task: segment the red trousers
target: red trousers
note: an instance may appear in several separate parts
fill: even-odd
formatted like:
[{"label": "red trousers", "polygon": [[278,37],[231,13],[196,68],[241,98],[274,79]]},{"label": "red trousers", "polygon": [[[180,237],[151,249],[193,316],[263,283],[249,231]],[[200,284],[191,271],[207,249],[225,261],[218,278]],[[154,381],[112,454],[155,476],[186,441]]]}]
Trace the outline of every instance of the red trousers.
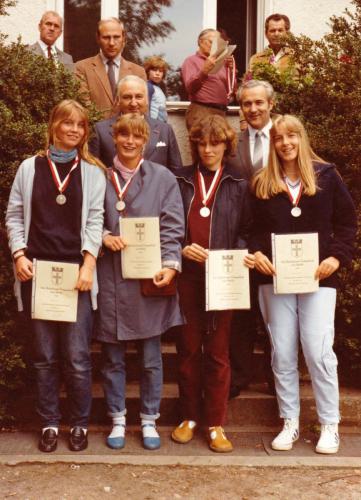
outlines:
[{"label": "red trousers", "polygon": [[180,304],[187,323],[182,328],[177,340],[178,366],[178,380],[180,396],[180,405],[183,420],[193,420],[197,422],[203,421],[207,427],[223,425],[225,421],[230,382],[229,341],[232,311],[219,311],[205,312],[205,288],[204,281],[190,279],[186,274],[180,276],[179,285]]}]

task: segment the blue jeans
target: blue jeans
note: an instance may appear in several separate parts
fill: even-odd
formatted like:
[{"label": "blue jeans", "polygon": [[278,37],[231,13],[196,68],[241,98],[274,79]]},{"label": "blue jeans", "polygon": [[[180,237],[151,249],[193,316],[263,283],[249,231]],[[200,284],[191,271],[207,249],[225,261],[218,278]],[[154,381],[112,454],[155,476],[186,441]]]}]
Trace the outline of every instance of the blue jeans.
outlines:
[{"label": "blue jeans", "polygon": [[[92,395],[91,390],[91,365],[90,344],[93,319],[90,296],[89,292],[79,292],[77,318],[77,322],[73,323],[55,321],[31,320],[32,330],[32,345],[31,354],[36,376],[37,394],[37,411],[40,416],[43,427],[51,426],[58,427],[61,419],[59,404],[59,395],[61,374],[63,374],[67,393],[70,423],[70,427],[79,426],[87,429],[91,406]],[[29,316],[30,312],[31,282],[22,283],[22,293],[25,313]]]},{"label": "blue jeans", "polygon": [[[136,341],[141,360],[140,398],[141,402],[140,417],[154,420],[158,418],[162,392],[163,373],[160,336],[157,336]],[[118,417],[126,414],[125,396],[126,382],[126,370],[125,363],[126,341],[120,341],[116,344],[110,343],[102,343],[102,349],[104,360],[104,364],[102,369],[103,379],[103,386],[108,409],[108,415],[112,417]]]},{"label": "blue jeans", "polygon": [[299,416],[300,409],[298,361],[298,348],[300,339],[305,359],[311,378],[319,420],[321,424],[329,424],[338,423],[340,419],[339,410],[339,396],[337,366],[337,359],[333,350],[334,332],[334,319],[336,300],[336,289],[327,287],[320,287],[318,291],[312,293],[298,294],[274,294],[272,285],[260,285],[259,290],[259,302],[264,321],[269,333],[272,347],[272,368],[274,373],[277,396],[281,418],[294,418]]}]

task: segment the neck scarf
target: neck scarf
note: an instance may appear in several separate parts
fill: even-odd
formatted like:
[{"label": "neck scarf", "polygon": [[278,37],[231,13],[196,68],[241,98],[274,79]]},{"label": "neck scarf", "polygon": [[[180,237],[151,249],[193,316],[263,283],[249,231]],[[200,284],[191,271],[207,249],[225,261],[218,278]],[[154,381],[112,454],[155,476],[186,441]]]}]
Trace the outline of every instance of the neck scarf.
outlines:
[{"label": "neck scarf", "polygon": [[70,151],[64,151],[57,148],[53,145],[49,145],[49,155],[50,159],[56,163],[67,163],[75,159],[79,151],[75,148]]}]

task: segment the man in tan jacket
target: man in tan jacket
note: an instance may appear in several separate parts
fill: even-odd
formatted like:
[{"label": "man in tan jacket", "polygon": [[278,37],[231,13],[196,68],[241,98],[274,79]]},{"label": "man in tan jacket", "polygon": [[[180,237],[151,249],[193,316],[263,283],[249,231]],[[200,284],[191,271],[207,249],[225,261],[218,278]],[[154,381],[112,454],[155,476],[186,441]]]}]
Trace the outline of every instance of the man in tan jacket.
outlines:
[{"label": "man in tan jacket", "polygon": [[115,113],[114,107],[117,83],[120,79],[127,75],[137,75],[146,81],[146,74],[144,69],[140,66],[124,59],[121,55],[126,39],[124,26],[122,22],[116,18],[112,18],[99,21],[96,36],[100,51],[98,55],[76,62],[76,75],[81,83],[81,87],[88,99],[94,103],[98,110],[102,112],[105,119],[111,116]]}]

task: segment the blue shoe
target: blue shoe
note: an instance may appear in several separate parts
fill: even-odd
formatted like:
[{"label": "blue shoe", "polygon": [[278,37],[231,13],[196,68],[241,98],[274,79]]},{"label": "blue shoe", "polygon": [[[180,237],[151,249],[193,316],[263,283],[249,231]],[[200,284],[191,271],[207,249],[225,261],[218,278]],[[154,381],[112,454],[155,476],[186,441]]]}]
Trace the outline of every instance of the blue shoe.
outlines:
[{"label": "blue shoe", "polygon": [[[115,426],[114,424],[112,431],[108,437],[107,436],[106,442],[107,446],[112,449],[120,449],[124,448],[125,444],[125,425],[121,424],[116,424]],[[112,436],[113,433],[116,428],[116,435]]]},{"label": "blue shoe", "polygon": [[155,424],[143,424],[142,427],[143,445],[145,449],[151,450],[155,450],[160,448],[161,444],[160,437],[156,429]]}]

